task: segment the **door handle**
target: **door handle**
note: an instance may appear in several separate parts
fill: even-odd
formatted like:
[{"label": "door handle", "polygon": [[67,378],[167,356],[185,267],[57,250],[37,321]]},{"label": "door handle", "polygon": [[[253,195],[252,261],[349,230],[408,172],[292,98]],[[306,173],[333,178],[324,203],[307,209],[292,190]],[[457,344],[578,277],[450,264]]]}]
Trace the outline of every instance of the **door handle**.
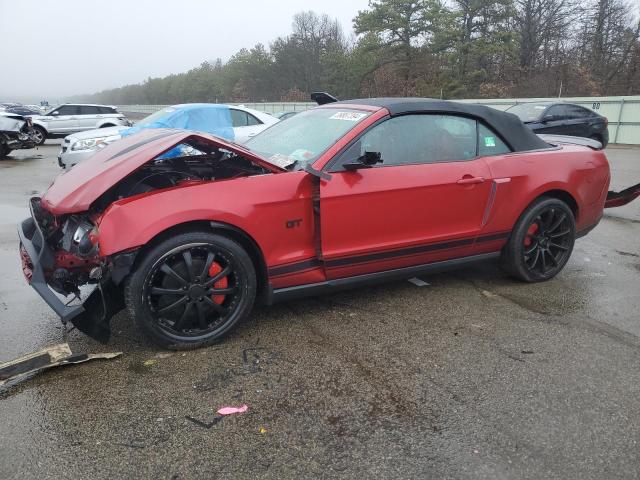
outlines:
[{"label": "door handle", "polygon": [[482,177],[474,177],[469,175],[465,175],[465,176],[457,181],[457,184],[463,185],[467,185],[483,183],[486,180]]}]

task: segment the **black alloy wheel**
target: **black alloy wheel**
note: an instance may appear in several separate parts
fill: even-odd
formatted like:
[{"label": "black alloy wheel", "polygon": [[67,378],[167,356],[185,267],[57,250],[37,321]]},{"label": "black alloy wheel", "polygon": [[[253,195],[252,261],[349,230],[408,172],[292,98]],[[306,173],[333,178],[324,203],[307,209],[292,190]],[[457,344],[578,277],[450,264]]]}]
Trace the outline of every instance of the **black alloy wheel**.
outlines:
[{"label": "black alloy wheel", "polygon": [[126,292],[127,303],[139,326],[158,343],[168,348],[177,349],[195,348],[210,344],[228,333],[250,312],[256,293],[255,271],[249,257],[240,245],[225,237],[203,232],[194,232],[180,235],[164,242],[146,256],[139,268],[135,271],[127,285]]},{"label": "black alloy wheel", "polygon": [[569,215],[560,209],[550,207],[539,214],[530,225],[524,239],[523,260],[529,271],[541,276],[545,276],[554,269],[565,263],[573,242],[573,231]]},{"label": "black alloy wheel", "polygon": [[535,201],[522,215],[514,228],[509,241],[503,252],[503,265],[509,273],[527,282],[535,282],[548,280],[554,277],[563,269],[570,257],[573,249],[575,238],[575,219],[573,213],[566,203],[556,198],[543,198]]}]

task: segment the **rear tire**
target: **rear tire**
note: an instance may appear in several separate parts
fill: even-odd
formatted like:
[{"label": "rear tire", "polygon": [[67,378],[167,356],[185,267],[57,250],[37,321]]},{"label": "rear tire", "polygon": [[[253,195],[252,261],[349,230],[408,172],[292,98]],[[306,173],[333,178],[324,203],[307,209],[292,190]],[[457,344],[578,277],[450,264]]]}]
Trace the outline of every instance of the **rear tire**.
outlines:
[{"label": "rear tire", "polygon": [[233,331],[250,314],[256,296],[257,284],[255,269],[247,252],[233,240],[217,234],[206,232],[191,232],[176,235],[164,241],[145,254],[125,284],[125,299],[128,311],[146,337],[162,347],[175,350],[193,349],[213,344]]},{"label": "rear tire", "polygon": [[513,230],[508,243],[502,252],[502,264],[505,270],[512,275],[526,282],[539,282],[549,280],[554,277],[563,269],[571,255],[575,240],[575,219],[572,210],[562,201],[556,198],[542,197],[530,205],[521,216]]}]

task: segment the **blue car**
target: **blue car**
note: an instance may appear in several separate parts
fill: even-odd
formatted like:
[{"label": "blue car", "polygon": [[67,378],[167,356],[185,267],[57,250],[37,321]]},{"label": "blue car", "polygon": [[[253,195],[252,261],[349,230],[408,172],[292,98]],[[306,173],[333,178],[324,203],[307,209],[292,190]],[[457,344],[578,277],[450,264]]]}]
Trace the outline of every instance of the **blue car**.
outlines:
[{"label": "blue car", "polygon": [[82,132],[65,137],[58,159],[59,165],[63,168],[69,168],[91,156],[99,145],[112,142],[145,129],[160,128],[171,128],[192,130],[208,133],[238,143],[243,143],[260,132],[280,121],[276,117],[256,110],[246,108],[242,106],[233,106],[214,104],[182,104],[164,108],[139,121],[132,127],[111,127]]}]

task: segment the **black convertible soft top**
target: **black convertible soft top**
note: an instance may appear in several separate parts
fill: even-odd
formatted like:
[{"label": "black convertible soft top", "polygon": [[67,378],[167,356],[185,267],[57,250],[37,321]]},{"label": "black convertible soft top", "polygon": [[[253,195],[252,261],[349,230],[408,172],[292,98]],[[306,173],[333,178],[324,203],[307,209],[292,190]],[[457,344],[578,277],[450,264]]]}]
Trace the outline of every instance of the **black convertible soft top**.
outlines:
[{"label": "black convertible soft top", "polygon": [[524,125],[516,115],[480,105],[455,102],[443,100],[423,98],[370,98],[368,99],[356,99],[337,102],[341,104],[355,104],[386,108],[392,116],[415,113],[450,113],[477,118],[484,122],[499,134],[506,143],[515,151],[523,151],[549,148],[550,146]]}]

